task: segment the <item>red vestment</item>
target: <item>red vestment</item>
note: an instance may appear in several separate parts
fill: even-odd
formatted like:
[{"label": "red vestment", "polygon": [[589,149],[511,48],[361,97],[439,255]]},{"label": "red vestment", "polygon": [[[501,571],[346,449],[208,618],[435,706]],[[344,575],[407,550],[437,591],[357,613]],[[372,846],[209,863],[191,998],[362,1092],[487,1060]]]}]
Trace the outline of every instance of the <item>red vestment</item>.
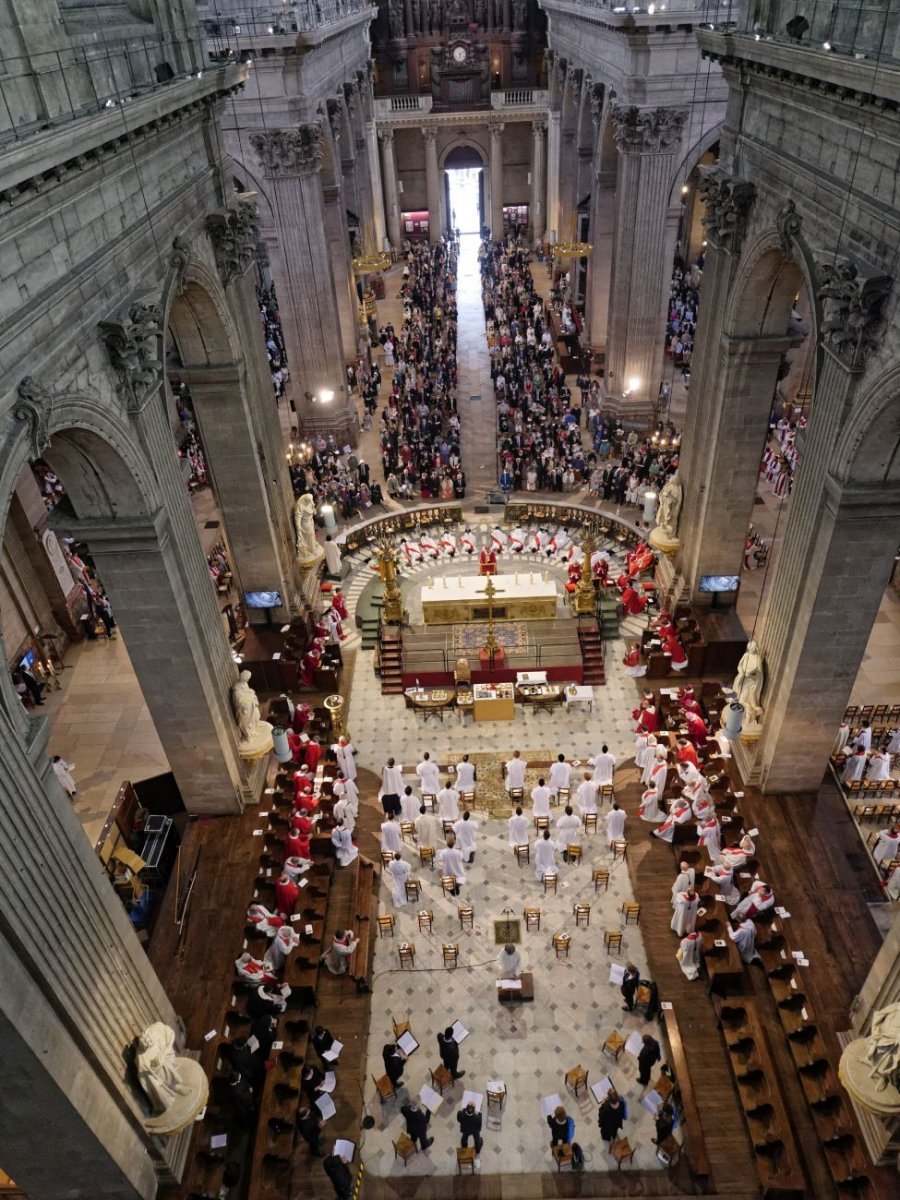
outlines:
[{"label": "red vestment", "polygon": [[299,895],[299,888],[297,884],[285,877],[276,881],[275,888],[276,907],[278,912],[289,916],[293,914]]}]

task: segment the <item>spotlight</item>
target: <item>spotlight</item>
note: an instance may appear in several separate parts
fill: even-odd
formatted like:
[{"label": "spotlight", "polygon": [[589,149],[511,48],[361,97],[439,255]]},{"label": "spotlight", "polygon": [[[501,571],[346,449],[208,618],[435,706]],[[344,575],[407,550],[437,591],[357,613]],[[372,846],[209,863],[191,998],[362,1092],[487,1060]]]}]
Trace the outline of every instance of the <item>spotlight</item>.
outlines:
[{"label": "spotlight", "polygon": [[831,51],[833,48],[831,41],[826,41],[822,43],[822,48],[826,51]]},{"label": "spotlight", "polygon": [[681,193],[683,196],[688,194],[689,188],[687,184],[683,184],[681,189]]},{"label": "spotlight", "polygon": [[334,397],[334,391],[327,389],[323,389],[320,393],[319,397],[322,403],[329,403]]},{"label": "spotlight", "polygon": [[810,27],[809,22],[802,14],[797,14],[786,24],[785,28],[789,37],[798,41],[802,39],[803,35],[808,32]]},{"label": "spotlight", "polygon": [[630,393],[639,389],[641,382],[640,378],[636,377],[630,377],[628,381],[628,389]]}]

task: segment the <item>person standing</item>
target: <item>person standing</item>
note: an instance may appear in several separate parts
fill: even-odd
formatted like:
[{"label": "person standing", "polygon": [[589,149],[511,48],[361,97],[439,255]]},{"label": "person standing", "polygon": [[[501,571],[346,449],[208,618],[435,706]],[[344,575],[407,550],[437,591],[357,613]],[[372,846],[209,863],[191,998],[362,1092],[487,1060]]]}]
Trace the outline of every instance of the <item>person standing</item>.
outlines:
[{"label": "person standing", "polygon": [[459,1045],[454,1038],[452,1027],[447,1027],[443,1032],[438,1034],[437,1038],[441,1062],[450,1073],[454,1081],[465,1076],[465,1071],[460,1072],[458,1069],[460,1052]]},{"label": "person standing", "polygon": [[470,864],[474,861],[476,849],[476,835],[479,827],[477,822],[471,820],[470,814],[467,809],[463,814],[461,819],[456,821],[453,826],[458,848],[466,864]]},{"label": "person standing", "polygon": [[625,1002],[623,1009],[630,1012],[634,1011],[635,994],[640,980],[640,974],[638,969],[633,963],[629,962],[626,965],[624,975],[620,987]]},{"label": "person standing", "polygon": [[402,810],[400,795],[403,789],[403,771],[402,766],[397,764],[394,757],[390,757],[382,771],[382,790],[381,801],[383,809],[386,815],[399,815]]},{"label": "person standing", "polygon": [[679,894],[695,887],[695,869],[689,866],[688,861],[681,861],[679,865],[679,873],[673,885],[671,895],[671,901],[673,910],[677,903]]},{"label": "person standing", "polygon": [[418,1145],[422,1152],[426,1150],[434,1143],[434,1138],[428,1138],[427,1133],[431,1115],[429,1111],[423,1108],[417,1100],[413,1099],[408,1104],[401,1106],[400,1111],[405,1120],[407,1134],[413,1143]]},{"label": "person standing", "polygon": [[440,788],[439,770],[438,766],[431,758],[429,752],[425,752],[422,761],[416,766],[416,773],[420,780],[422,792],[427,794],[436,795]]},{"label": "person standing", "polygon": [[71,799],[77,795],[77,786],[71,773],[75,765],[74,763],[68,763],[58,755],[54,755],[52,759],[52,768],[63,789]]},{"label": "person standing", "polygon": [[390,1080],[391,1084],[395,1087],[401,1083],[407,1059],[406,1055],[396,1043],[386,1043],[383,1047],[382,1053],[385,1072]]},{"label": "person standing", "polygon": [[593,779],[600,787],[613,785],[616,759],[608,750],[608,746],[604,743],[601,747],[601,752],[592,759],[593,771]]},{"label": "person standing", "polygon": [[351,1200],[353,1189],[353,1177],[346,1159],[333,1153],[323,1160],[323,1167],[331,1182],[338,1200]]},{"label": "person standing", "polygon": [[514,789],[524,789],[525,775],[527,764],[521,757],[519,749],[513,752],[513,758],[505,764],[505,786],[507,791]]},{"label": "person standing", "polygon": [[607,1094],[598,1111],[598,1125],[600,1129],[602,1139],[607,1142],[611,1142],[617,1135],[627,1117],[627,1108],[624,1099],[619,1096],[615,1089],[611,1089]]},{"label": "person standing", "polygon": [[644,1034],[642,1040],[643,1044],[638,1056],[638,1081],[643,1087],[649,1083],[652,1067],[661,1060],[661,1051],[659,1043],[649,1034]]},{"label": "person standing", "polygon": [[386,819],[381,825],[380,829],[382,850],[399,856],[402,849],[402,837],[399,825],[395,821],[392,815],[388,815]]},{"label": "person standing", "polygon": [[696,927],[697,914],[699,906],[699,897],[692,887],[677,895],[674,907],[674,913],[670,928],[681,937],[688,933],[694,932]]},{"label": "person standing", "polygon": [[393,857],[387,867],[387,874],[390,876],[393,906],[398,908],[403,906],[407,903],[406,884],[412,869],[409,864],[402,860],[400,851],[394,853]]},{"label": "person standing", "polygon": [[357,769],[354,757],[354,748],[347,738],[342,736],[331,748],[334,754],[339,768],[347,780],[355,781],[357,774]]},{"label": "person standing", "polygon": [[483,1140],[481,1135],[482,1125],[482,1115],[476,1111],[475,1104],[471,1102],[456,1115],[461,1131],[461,1148],[467,1148],[470,1137],[473,1138],[476,1156],[474,1164],[476,1168],[480,1168],[480,1160],[479,1156],[483,1145]]}]

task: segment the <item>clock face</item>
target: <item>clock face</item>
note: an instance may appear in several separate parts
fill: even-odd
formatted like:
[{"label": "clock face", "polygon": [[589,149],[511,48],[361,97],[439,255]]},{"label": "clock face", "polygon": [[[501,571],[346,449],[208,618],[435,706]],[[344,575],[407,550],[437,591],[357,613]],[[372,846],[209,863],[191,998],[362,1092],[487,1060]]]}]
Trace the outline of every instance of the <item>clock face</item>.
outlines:
[{"label": "clock face", "polygon": [[458,64],[464,63],[467,57],[467,53],[464,46],[458,45],[452,50],[452,59]]}]

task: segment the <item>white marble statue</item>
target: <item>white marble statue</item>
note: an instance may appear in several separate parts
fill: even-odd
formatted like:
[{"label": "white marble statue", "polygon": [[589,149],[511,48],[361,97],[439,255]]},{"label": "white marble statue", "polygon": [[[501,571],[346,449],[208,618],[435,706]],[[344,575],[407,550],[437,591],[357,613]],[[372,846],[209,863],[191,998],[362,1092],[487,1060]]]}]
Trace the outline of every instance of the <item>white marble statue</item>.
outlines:
[{"label": "white marble statue", "polygon": [[676,539],[683,498],[683,490],[677,469],[663,487],[659,495],[657,515],[657,525],[669,539]]},{"label": "white marble statue", "polygon": [[145,1029],[137,1039],[135,1064],[138,1080],[156,1115],[145,1120],[145,1126],[153,1134],[170,1135],[192,1123],[208,1099],[208,1080],[200,1064],[193,1059],[176,1055],[175,1034],[169,1026],[162,1022],[156,1022]]},{"label": "white marble statue", "polygon": [[298,560],[304,565],[312,565],[324,556],[324,551],[316,539],[314,522],[315,502],[313,497],[307,493],[297,499],[294,509],[294,517],[296,540],[296,551]]},{"label": "white marble statue", "polygon": [[763,712],[760,699],[764,681],[762,656],[757,643],[751,639],[748,643],[747,648],[738,665],[738,671],[733,686],[736,701],[744,707],[747,725],[758,725]]},{"label": "white marble statue", "polygon": [[235,719],[240,731],[240,752],[243,757],[259,757],[272,747],[272,725],[262,720],[257,695],[250,685],[251,675],[249,671],[242,671],[231,689],[231,698]]},{"label": "white marble statue", "polygon": [[878,1091],[884,1091],[891,1087],[900,1089],[900,1002],[896,1002],[876,1012],[872,1019],[871,1031],[867,1040],[866,1061],[871,1067],[871,1078],[876,1081]]}]

